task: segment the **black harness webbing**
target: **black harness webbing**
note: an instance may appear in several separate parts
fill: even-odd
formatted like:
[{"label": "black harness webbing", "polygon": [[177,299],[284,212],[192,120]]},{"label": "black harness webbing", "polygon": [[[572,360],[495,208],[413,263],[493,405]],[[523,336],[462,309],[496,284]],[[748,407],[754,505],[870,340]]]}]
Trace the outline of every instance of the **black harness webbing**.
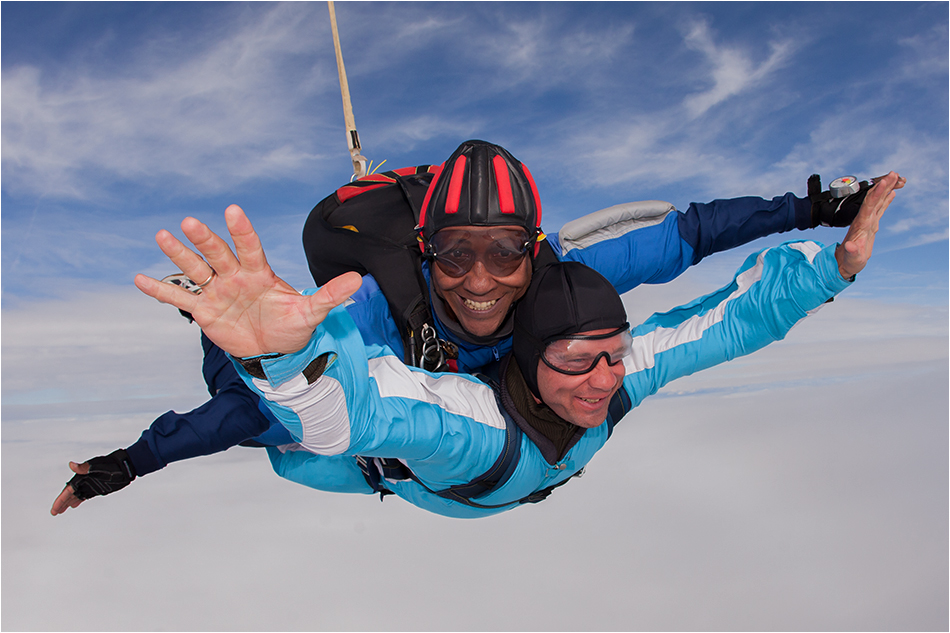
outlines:
[{"label": "black harness webbing", "polygon": [[[481,504],[471,499],[485,495],[508,481],[517,467],[520,457],[523,432],[501,403],[496,384],[492,381],[497,403],[506,423],[506,435],[505,444],[499,456],[488,471],[468,483],[455,485],[440,491],[433,490],[425,484],[403,463],[397,459],[357,457],[357,461],[365,478],[374,491],[380,493],[381,501],[386,495],[395,494],[386,488],[382,479],[398,481],[412,480],[434,495],[476,508],[492,509],[527,503],[537,503],[547,498],[553,490],[584,474],[584,467],[566,479],[515,501],[498,504]],[[631,400],[625,388],[621,387],[611,400],[606,421],[609,440],[615,426],[631,408]]]}]

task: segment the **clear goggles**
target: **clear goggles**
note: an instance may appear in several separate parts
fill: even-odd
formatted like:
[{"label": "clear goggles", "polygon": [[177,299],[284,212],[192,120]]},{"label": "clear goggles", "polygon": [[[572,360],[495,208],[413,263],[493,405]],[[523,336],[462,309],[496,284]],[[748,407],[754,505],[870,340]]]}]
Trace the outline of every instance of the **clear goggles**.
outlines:
[{"label": "clear goggles", "polygon": [[487,231],[473,231],[466,229],[442,229],[429,240],[426,251],[428,256],[432,258],[444,274],[456,278],[463,276],[473,268],[476,262],[481,261],[488,273],[497,277],[506,277],[516,272],[521,265],[529,250],[537,240],[537,233],[531,234],[523,228],[493,228]]},{"label": "clear goggles", "polygon": [[620,328],[600,335],[578,335],[560,338],[549,343],[545,348],[541,356],[544,363],[557,372],[569,375],[582,375],[594,370],[601,358],[605,358],[609,366],[615,366],[632,353],[632,337],[628,323]]}]

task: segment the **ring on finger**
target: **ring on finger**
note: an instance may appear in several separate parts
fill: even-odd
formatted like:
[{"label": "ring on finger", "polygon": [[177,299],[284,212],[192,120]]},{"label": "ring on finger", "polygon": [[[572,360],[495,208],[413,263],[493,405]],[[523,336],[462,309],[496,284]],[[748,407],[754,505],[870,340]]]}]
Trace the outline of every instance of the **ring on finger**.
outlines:
[{"label": "ring on finger", "polygon": [[209,284],[216,276],[217,274],[215,270],[211,268],[211,273],[209,277],[203,282],[197,285],[198,288],[203,288]]}]

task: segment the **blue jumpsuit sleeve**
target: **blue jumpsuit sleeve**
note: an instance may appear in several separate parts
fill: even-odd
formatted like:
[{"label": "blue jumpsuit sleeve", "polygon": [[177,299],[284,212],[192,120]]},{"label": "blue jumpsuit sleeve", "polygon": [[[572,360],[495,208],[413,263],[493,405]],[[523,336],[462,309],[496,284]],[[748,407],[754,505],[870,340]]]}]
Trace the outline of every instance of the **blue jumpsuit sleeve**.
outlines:
[{"label": "blue jumpsuit sleeve", "polygon": [[719,200],[708,203],[691,203],[685,213],[672,212],[659,224],[633,230],[618,237],[600,242],[584,248],[575,248],[562,255],[561,259],[581,262],[601,272],[621,294],[643,283],[659,284],[670,281],[710,254],[730,249],[767,235],[810,226],[810,202],[789,194],[770,200],[754,197]]},{"label": "blue jumpsuit sleeve", "polygon": [[199,407],[186,413],[170,411],[156,419],[134,444],[126,449],[138,475],[142,476],[165,467],[168,463],[223,451],[244,441],[258,437],[273,426],[268,443],[280,443],[284,437],[289,442],[289,437],[266,407],[261,405],[259,396],[247,388],[235,370],[226,354],[216,346],[202,333],[202,343],[204,358],[202,369],[212,399]]},{"label": "blue jumpsuit sleeve", "polygon": [[749,256],[730,285],[669,312],[654,315],[634,331],[634,352],[625,362],[627,372],[625,383],[635,406],[672,380],[753,352],[784,337],[795,324],[821,307],[851,283],[840,277],[833,247],[823,247],[813,241],[787,244]]},{"label": "blue jumpsuit sleeve", "polygon": [[293,354],[260,359],[264,377],[252,377],[239,363],[235,366],[249,387],[261,396],[302,449],[324,456],[352,455],[404,459],[423,482],[442,487],[468,482],[487,470],[498,456],[506,439],[506,425],[491,387],[470,376],[450,373],[435,374],[407,366],[388,349],[373,345],[365,346],[348,312],[338,308],[330,312],[305,348]]},{"label": "blue jumpsuit sleeve", "polygon": [[776,197],[769,201],[756,197],[744,197],[732,199],[715,200],[709,203],[691,203],[686,213],[677,216],[680,235],[694,251],[692,264],[696,264],[709,254],[725,251],[767,235],[786,232],[794,228],[803,229],[811,228],[811,201],[797,197],[790,192],[784,196]]},{"label": "blue jumpsuit sleeve", "polygon": [[[202,333],[201,339],[204,355],[202,372],[212,398],[201,406],[185,413],[170,411],[157,418],[132,446],[126,449],[139,477],[164,468],[167,464],[195,457],[217,453],[251,440],[258,445],[279,446],[293,441],[290,435],[256,393],[249,389],[234,369],[229,358]],[[351,314],[363,328],[371,343],[393,346],[401,354],[402,344],[389,313],[388,305],[374,280],[367,276],[360,290],[360,300],[348,307]]]}]

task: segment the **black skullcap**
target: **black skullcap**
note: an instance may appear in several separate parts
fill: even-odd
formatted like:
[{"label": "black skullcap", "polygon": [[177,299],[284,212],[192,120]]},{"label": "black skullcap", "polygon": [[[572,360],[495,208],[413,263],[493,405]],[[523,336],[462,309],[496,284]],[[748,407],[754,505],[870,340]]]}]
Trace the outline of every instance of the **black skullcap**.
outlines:
[{"label": "black skullcap", "polygon": [[535,272],[526,294],[519,302],[515,311],[515,332],[513,338],[513,353],[528,386],[536,397],[540,398],[537,382],[537,371],[540,355],[547,343],[570,335],[601,329],[619,329],[627,324],[626,313],[618,292],[600,273],[580,263],[567,261],[554,263]]}]

